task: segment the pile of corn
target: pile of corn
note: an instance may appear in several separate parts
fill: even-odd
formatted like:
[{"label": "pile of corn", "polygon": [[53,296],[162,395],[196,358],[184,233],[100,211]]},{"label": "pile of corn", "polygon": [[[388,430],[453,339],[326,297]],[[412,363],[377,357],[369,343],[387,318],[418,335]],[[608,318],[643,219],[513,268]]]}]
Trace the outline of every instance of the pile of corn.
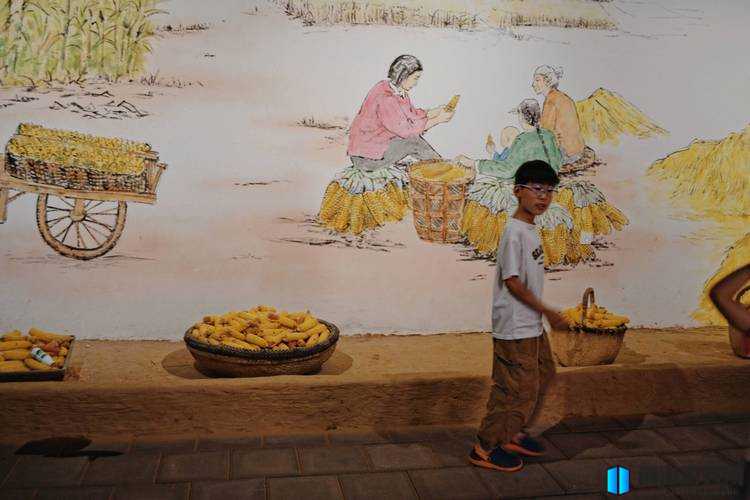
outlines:
[{"label": "pile of corn", "polygon": [[72,142],[22,135],[14,135],[8,143],[7,151],[15,156],[40,161],[54,163],[65,166],[78,166],[92,169],[107,173],[118,174],[138,175],[142,173],[145,167],[144,157],[134,153],[120,150],[98,147],[82,142]]},{"label": "pile of corn", "polygon": [[248,310],[204,317],[202,321],[194,325],[189,332],[189,336],[202,343],[214,346],[226,346],[249,351],[258,351],[265,349],[276,351],[286,351],[297,348],[309,348],[327,341],[332,334],[326,326],[308,312],[279,312],[273,307],[262,305]]},{"label": "pile of corn", "polygon": [[392,182],[388,182],[383,190],[366,191],[362,194],[352,194],[337,182],[333,180],[328,186],[324,195],[319,214],[319,219],[323,225],[340,233],[350,232],[356,235],[361,233],[365,230],[377,228],[387,222],[402,220],[407,210],[407,195],[404,189],[397,186]]},{"label": "pile of corn", "polygon": [[468,176],[469,172],[466,168],[455,165],[449,162],[433,162],[427,164],[414,167],[410,172],[410,176],[419,177],[424,179],[449,183],[464,179]]},{"label": "pile of corn", "polygon": [[647,172],[656,178],[673,181],[672,194],[674,198],[684,200],[700,211],[718,211],[726,214],[743,215],[750,213],[750,124],[740,132],[732,133],[720,140],[695,140],[689,146],[653,163]]},{"label": "pile of corn", "polygon": [[[32,327],[25,336],[18,329],[7,333],[0,337],[0,373],[24,372],[33,371],[45,371],[62,368],[68,355],[72,337],[43,331]],[[49,366],[33,358],[30,351],[33,347],[38,347],[53,358],[54,363]]]},{"label": "pile of corn", "polygon": [[629,224],[627,217],[617,208],[608,203],[602,192],[592,183],[585,181],[572,181],[561,186],[553,201],[566,208],[572,217],[574,226],[582,233],[588,233],[594,235],[609,235],[613,229],[622,230],[624,226]]},{"label": "pile of corn", "polygon": [[144,153],[152,152],[149,144],[118,138],[112,138],[95,136],[74,131],[46,128],[35,124],[23,123],[18,126],[18,133],[43,139],[51,139],[85,144],[96,147]]},{"label": "pile of corn", "polygon": [[[628,317],[611,313],[605,308],[592,303],[587,309],[585,318],[586,320],[585,325],[587,328],[608,329],[614,329],[626,325],[630,321]],[[579,304],[577,307],[564,310],[561,314],[566,320],[572,328],[583,327],[583,305]]]},{"label": "pile of corn", "polygon": [[626,134],[640,138],[646,138],[661,135],[667,135],[667,131],[656,124],[632,104],[616,93],[599,87],[589,98],[576,102],[576,108],[579,119],[582,136],[588,142],[595,140],[603,144],[607,143],[618,144],[620,135]]}]

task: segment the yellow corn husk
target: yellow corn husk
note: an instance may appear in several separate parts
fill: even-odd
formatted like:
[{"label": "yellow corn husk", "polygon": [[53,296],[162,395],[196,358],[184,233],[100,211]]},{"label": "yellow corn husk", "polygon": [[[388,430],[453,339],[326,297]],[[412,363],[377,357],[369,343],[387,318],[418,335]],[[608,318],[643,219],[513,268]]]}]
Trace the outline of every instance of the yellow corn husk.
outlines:
[{"label": "yellow corn husk", "polygon": [[605,212],[608,219],[613,227],[617,230],[622,230],[624,226],[629,224],[629,220],[620,210],[608,203],[600,204],[600,208]]},{"label": "yellow corn husk", "polygon": [[18,330],[14,330],[4,334],[0,339],[3,341],[20,340],[24,340],[23,337],[23,333]]},{"label": "yellow corn husk", "polygon": [[603,144],[608,143],[619,144],[619,136],[626,134],[641,138],[645,138],[668,134],[666,130],[657,125],[636,107],[618,94],[603,88],[598,88],[589,98],[575,103],[582,135],[587,142],[595,140]]},{"label": "yellow corn husk", "polygon": [[39,125],[27,123],[23,123],[19,125],[18,132],[22,134],[46,139],[65,140],[63,141],[84,143],[99,147],[144,153],[151,152],[151,146],[146,143],[139,142],[118,138],[100,137],[73,131],[47,128]]},{"label": "yellow corn husk", "polygon": [[350,217],[349,226],[352,233],[356,235],[360,234],[364,229],[365,215],[364,200],[361,195],[355,195],[352,199],[352,205],[350,211]]},{"label": "yellow corn husk", "polygon": [[542,244],[545,251],[545,263],[548,265],[558,265],[563,261],[565,247],[557,244],[554,231],[542,228],[540,231],[541,233],[541,240],[546,244]]},{"label": "yellow corn husk", "polygon": [[478,205],[475,201],[471,200],[465,204],[464,210],[462,214],[461,225],[461,233],[465,235],[467,234],[475,213]]},{"label": "yellow corn husk", "polygon": [[34,371],[48,371],[53,369],[52,367],[40,362],[35,359],[31,358],[27,358],[23,360],[23,361],[26,366],[30,369]]},{"label": "yellow corn husk", "polygon": [[342,190],[338,183],[334,181],[327,186],[321,205],[318,216],[321,221],[328,223],[333,219],[334,213],[333,209],[336,199],[340,196],[339,191]]},{"label": "yellow corn husk", "polygon": [[593,246],[589,244],[579,244],[581,257],[581,261],[586,262],[595,259],[595,252]]},{"label": "yellow corn husk", "polygon": [[568,188],[561,188],[555,195],[553,198],[553,202],[557,203],[567,210],[573,217],[573,212],[575,208],[573,198],[573,193],[572,189]]},{"label": "yellow corn husk", "polygon": [[605,211],[598,205],[591,205],[590,208],[592,216],[593,229],[594,235],[607,235],[611,233],[612,227],[610,222],[607,216]]},{"label": "yellow corn husk", "polygon": [[593,234],[594,229],[593,228],[593,222],[591,210],[591,205],[581,208],[581,233],[588,233]]},{"label": "yellow corn husk", "polygon": [[[333,229],[339,232],[345,232],[349,226],[350,218],[350,213],[351,207],[350,203],[346,203],[339,209],[337,213],[333,222]],[[351,196],[347,194],[349,201],[351,200]]]},{"label": "yellow corn husk", "polygon": [[17,135],[11,138],[7,145],[7,151],[16,156],[68,166],[82,166],[102,172],[118,174],[138,175],[142,173],[145,168],[145,161],[142,155],[119,150],[96,147],[89,144],[54,140],[31,136]]},{"label": "yellow corn husk", "polygon": [[26,372],[30,371],[23,361],[19,360],[7,360],[5,361],[0,361],[0,373]]},{"label": "yellow corn husk", "polygon": [[376,192],[366,192],[364,195],[364,202],[370,213],[378,225],[383,225],[387,221],[387,217],[385,207],[383,207],[382,201]]}]

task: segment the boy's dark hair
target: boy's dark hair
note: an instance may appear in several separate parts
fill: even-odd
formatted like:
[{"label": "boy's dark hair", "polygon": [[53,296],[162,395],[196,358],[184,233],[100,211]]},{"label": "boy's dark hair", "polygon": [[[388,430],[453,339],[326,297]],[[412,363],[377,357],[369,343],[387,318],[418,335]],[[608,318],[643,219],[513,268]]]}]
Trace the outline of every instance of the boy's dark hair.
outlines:
[{"label": "boy's dark hair", "polygon": [[524,163],[517,169],[515,176],[515,184],[518,185],[533,183],[544,184],[553,186],[557,186],[560,181],[558,176],[550,165],[546,162],[542,160],[532,160]]}]

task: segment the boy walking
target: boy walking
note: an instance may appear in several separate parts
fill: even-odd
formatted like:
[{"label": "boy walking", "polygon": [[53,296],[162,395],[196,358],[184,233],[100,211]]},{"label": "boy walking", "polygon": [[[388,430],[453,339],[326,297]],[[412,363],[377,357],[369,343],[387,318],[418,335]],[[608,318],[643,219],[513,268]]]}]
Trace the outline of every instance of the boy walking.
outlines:
[{"label": "boy walking", "polygon": [[568,325],[559,314],[542,303],[544,276],[544,253],[534,220],[549,207],[559,179],[552,167],[544,161],[534,160],[521,165],[515,175],[514,193],[518,201],[518,207],[506,226],[498,248],[492,312],[493,348],[494,353],[492,375],[493,382],[485,416],[478,432],[478,442],[470,453],[470,461],[477,466],[509,472],[520,470],[523,466],[523,459],[518,455],[539,456],[544,454],[544,447],[527,433],[527,428],[538,413],[542,397],[556,370],[547,334],[543,331],[542,316],[546,317],[554,329],[567,329]]}]

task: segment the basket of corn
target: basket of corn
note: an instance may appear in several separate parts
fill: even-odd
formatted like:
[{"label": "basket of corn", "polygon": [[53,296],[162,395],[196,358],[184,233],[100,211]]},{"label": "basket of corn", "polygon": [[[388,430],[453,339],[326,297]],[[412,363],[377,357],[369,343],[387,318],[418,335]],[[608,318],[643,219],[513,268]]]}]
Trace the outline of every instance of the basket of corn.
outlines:
[{"label": "basket of corn", "polygon": [[316,373],[332,355],[339,337],[339,330],[335,325],[314,316],[308,312],[293,312],[279,311],[269,306],[258,306],[249,310],[229,312],[225,314],[206,316],[187,331],[184,337],[188,350],[195,359],[199,371],[210,376],[249,377],[273,375]]},{"label": "basket of corn", "polygon": [[425,160],[408,166],[409,188],[414,225],[418,235],[423,240],[432,242],[453,243],[462,240],[461,230],[461,220],[469,186],[476,176],[473,170],[444,160]]},{"label": "basket of corn", "polygon": [[0,336],[0,382],[37,381],[63,380],[71,357],[75,337],[71,335],[62,335],[45,331],[35,328],[30,328],[26,336],[16,329]]},{"label": "basket of corn", "polygon": [[116,138],[99,137],[72,131],[45,128],[38,125],[21,123],[15,135],[6,144],[6,170],[11,176],[30,182],[55,186],[67,189],[143,193],[154,193],[160,177],[166,166],[158,161],[158,155],[148,144]]},{"label": "basket of corn", "polygon": [[621,347],[629,318],[609,312],[606,308],[600,306],[595,303],[595,294],[593,288],[587,288],[584,293],[581,304],[575,307],[562,311],[562,315],[570,325],[570,329],[566,331],[552,330],[551,339],[555,356],[561,366],[589,366],[613,363]]}]

